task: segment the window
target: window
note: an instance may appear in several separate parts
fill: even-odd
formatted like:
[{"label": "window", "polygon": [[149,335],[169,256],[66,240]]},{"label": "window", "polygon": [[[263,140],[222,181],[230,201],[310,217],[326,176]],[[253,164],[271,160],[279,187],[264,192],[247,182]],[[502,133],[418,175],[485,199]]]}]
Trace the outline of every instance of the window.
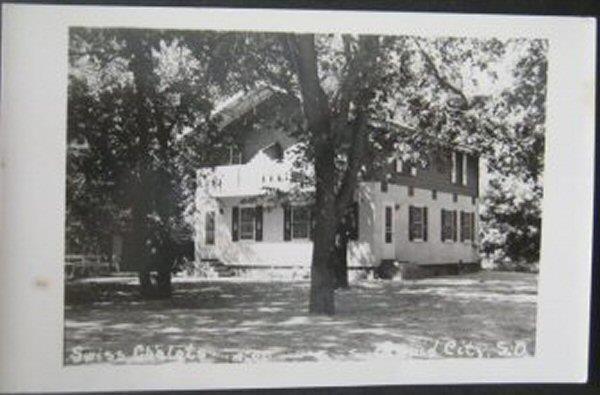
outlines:
[{"label": "window", "polygon": [[455,202],[455,204],[458,200],[458,195],[457,193],[453,193],[453,202]]},{"label": "window", "polygon": [[466,212],[461,212],[461,241],[474,241],[475,227],[475,217],[474,213]]},{"label": "window", "polygon": [[444,241],[450,240],[452,241],[456,241],[457,232],[456,226],[457,228],[456,217],[456,211],[445,210],[443,208],[441,211],[441,240]]},{"label": "window", "polygon": [[403,171],[403,161],[400,159],[396,159],[395,161],[396,169],[395,169],[397,173],[402,173]]},{"label": "window", "polygon": [[214,211],[210,211],[205,213],[205,244],[208,245],[214,245],[215,241],[215,213]]},{"label": "window", "polygon": [[465,186],[466,186],[468,182],[467,173],[467,164],[468,156],[467,154],[463,154],[462,157],[462,185]]},{"label": "window", "polygon": [[255,211],[254,207],[243,207],[240,211],[241,215],[240,216],[240,239],[245,240],[249,240],[254,239],[255,219]]},{"label": "window", "polygon": [[409,206],[409,241],[427,241],[427,207],[419,207]]},{"label": "window", "polygon": [[230,147],[229,148],[229,164],[241,164],[242,162],[242,152],[236,147],[232,146]]},{"label": "window", "polygon": [[411,160],[407,163],[400,159],[395,159],[395,169],[396,173],[401,173],[404,175],[416,176],[417,174],[417,167],[411,164]]},{"label": "window", "polygon": [[473,196],[471,199],[472,205],[476,205],[476,197]]},{"label": "window", "polygon": [[435,200],[437,199],[437,190],[433,190],[431,191],[432,193],[432,199]]},{"label": "window", "polygon": [[388,182],[386,181],[382,181],[380,184],[381,193],[382,192],[387,192],[388,190]]},{"label": "window", "polygon": [[384,237],[385,243],[391,243],[392,241],[392,231],[393,227],[392,222],[392,208],[391,206],[387,206],[385,207],[384,220]]},{"label": "window", "polygon": [[292,225],[292,238],[297,239],[309,238],[311,213],[308,207],[297,206],[292,208]]},{"label": "window", "polygon": [[452,152],[451,157],[451,181],[452,183],[456,183],[457,179],[456,165],[457,163],[456,152]]},{"label": "window", "polygon": [[414,196],[414,188],[413,186],[409,186],[408,189],[408,196]]},{"label": "window", "polygon": [[455,168],[454,172],[455,176],[453,182],[454,183],[458,183],[458,184],[462,183],[463,177],[464,177],[463,172],[463,162],[464,154],[462,153],[456,153],[455,156],[456,159],[454,164]]}]

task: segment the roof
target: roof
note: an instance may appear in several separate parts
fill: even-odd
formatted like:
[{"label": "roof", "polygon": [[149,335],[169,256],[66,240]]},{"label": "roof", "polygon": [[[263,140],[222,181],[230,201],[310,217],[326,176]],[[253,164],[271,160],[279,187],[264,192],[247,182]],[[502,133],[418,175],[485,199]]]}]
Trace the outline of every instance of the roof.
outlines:
[{"label": "roof", "polygon": [[267,85],[263,85],[246,91],[240,91],[216,106],[211,117],[219,117],[218,126],[221,129],[226,127],[230,124],[244,115],[255,109],[261,104],[267,101],[280,91],[275,88]]},{"label": "roof", "polygon": [[[218,126],[221,129],[226,127],[231,123],[257,108],[261,104],[267,101],[276,94],[282,91],[270,85],[262,85],[247,91],[240,91],[217,105],[210,117],[219,117]],[[372,127],[393,128],[398,130],[415,131],[414,128],[395,122],[371,119],[369,122]],[[473,154],[477,154],[479,150],[473,147],[462,144],[454,144],[451,148],[458,151]]]},{"label": "roof", "polygon": [[[372,127],[379,128],[383,128],[409,131],[410,132],[416,132],[415,128],[404,125],[397,122],[387,121],[380,121],[373,119],[369,121],[369,122]],[[439,143],[438,147],[442,148],[445,147],[459,152],[463,152],[467,154],[479,154],[480,150],[475,147],[460,143],[453,144],[447,143]]]}]

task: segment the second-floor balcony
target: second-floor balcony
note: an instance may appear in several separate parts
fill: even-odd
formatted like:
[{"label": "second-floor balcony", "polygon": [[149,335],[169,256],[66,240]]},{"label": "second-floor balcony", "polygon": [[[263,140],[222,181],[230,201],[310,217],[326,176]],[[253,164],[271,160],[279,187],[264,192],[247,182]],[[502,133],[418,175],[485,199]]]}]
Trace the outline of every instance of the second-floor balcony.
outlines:
[{"label": "second-floor balcony", "polygon": [[299,186],[297,174],[307,174],[306,170],[302,172],[295,169],[290,161],[279,161],[266,158],[257,158],[245,164],[225,165],[199,169],[197,173],[197,183],[200,193],[216,197],[239,196],[253,196],[260,195],[271,189],[276,189],[288,192],[291,188]]}]

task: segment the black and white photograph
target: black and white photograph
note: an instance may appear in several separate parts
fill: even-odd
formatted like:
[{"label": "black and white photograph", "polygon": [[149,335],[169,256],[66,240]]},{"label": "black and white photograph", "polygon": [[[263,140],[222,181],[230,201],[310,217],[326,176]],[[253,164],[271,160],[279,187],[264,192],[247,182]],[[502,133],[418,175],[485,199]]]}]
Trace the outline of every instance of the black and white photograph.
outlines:
[{"label": "black and white photograph", "polygon": [[367,360],[387,356],[402,358],[514,358],[535,356],[537,277],[541,236],[548,40],[370,35],[167,30],[71,27],[69,33],[68,127],[67,131],[65,297],[65,364],[108,363],[160,363],[176,360],[207,363],[273,361],[279,362]]},{"label": "black and white photograph", "polygon": [[[3,41],[2,197],[2,259],[2,315],[7,314],[1,360],[15,359],[0,372],[10,390],[130,390],[374,384],[580,381],[586,376],[592,231],[595,21],[577,18],[284,10],[13,6],[4,8]],[[22,375],[30,362],[42,370],[31,379]]]}]

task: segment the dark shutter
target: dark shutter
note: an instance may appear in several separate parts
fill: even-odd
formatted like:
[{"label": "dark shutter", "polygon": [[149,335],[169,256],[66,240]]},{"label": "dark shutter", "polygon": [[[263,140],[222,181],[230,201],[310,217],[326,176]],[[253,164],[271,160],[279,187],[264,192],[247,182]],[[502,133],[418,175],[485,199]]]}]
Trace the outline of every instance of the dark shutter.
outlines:
[{"label": "dark shutter", "polygon": [[413,236],[413,225],[414,221],[413,206],[409,206],[409,227],[408,231],[409,235],[409,241],[413,241],[414,237]]},{"label": "dark shutter", "polygon": [[235,206],[232,209],[232,240],[234,241],[238,241],[239,239],[239,207]]},{"label": "dark shutter", "polygon": [[471,241],[474,241],[475,239],[475,213],[471,213],[470,217],[471,225]]},{"label": "dark shutter", "polygon": [[208,245],[214,245],[215,243],[215,213],[214,211],[210,211],[205,213],[205,244]]},{"label": "dark shutter", "polygon": [[441,209],[441,217],[440,224],[441,236],[441,240],[442,242],[445,241],[445,236],[444,228],[445,222],[445,210],[443,209]]},{"label": "dark shutter", "polygon": [[455,209],[453,212],[453,241],[457,242],[457,212]]},{"label": "dark shutter", "polygon": [[428,216],[428,214],[427,216],[428,211],[427,207],[423,207],[422,219],[423,223],[423,240],[426,241],[427,241],[428,233],[428,225],[427,227],[428,219],[427,221]]},{"label": "dark shutter", "polygon": [[460,238],[461,244],[464,240],[465,242],[465,227],[466,223],[465,218],[465,214],[462,210],[460,213]]},{"label": "dark shutter", "polygon": [[288,205],[284,205],[283,208],[284,212],[284,216],[283,233],[284,241],[290,241],[291,239],[291,207]]},{"label": "dark shutter", "polygon": [[262,241],[263,239],[263,207],[261,206],[256,206],[255,211],[255,241]]}]

